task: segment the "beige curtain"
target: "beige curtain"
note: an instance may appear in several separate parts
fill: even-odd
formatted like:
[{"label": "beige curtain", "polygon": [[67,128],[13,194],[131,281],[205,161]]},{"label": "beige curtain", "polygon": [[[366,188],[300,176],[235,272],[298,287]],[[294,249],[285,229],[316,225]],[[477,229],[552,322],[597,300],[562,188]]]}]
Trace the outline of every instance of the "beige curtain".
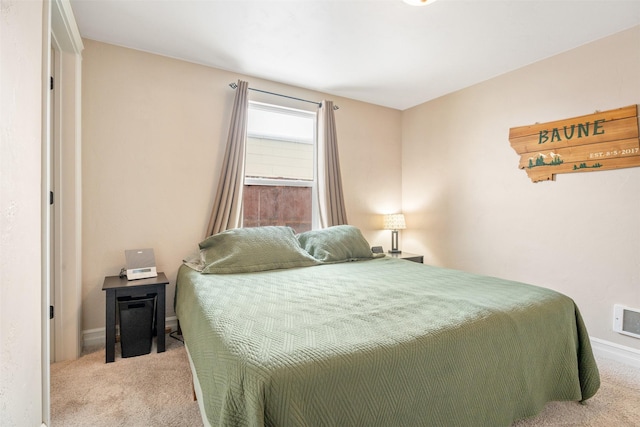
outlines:
[{"label": "beige curtain", "polygon": [[347,224],[347,219],[342,187],[337,142],[337,138],[333,102],[325,100],[321,104],[318,122],[318,193],[320,212],[320,227],[325,228],[330,226]]},{"label": "beige curtain", "polygon": [[236,91],[224,160],[213,208],[207,231],[207,236],[229,229],[242,227],[242,204],[244,180],[248,106],[248,82],[239,80]]}]

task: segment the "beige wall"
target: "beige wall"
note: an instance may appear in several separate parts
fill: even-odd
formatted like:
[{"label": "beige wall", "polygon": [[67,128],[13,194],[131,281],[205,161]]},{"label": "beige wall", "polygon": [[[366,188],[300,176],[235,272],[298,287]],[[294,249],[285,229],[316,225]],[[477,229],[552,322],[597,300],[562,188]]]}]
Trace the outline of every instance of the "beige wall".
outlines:
[{"label": "beige wall", "polygon": [[558,175],[555,182],[532,183],[524,171],[518,169],[518,157],[508,143],[509,128],[539,122],[547,122],[640,103],[640,26],[623,32],[403,112],[402,186],[403,204],[409,229],[403,232],[405,249],[426,254],[424,262],[527,282],[559,290],[576,300],[586,321],[591,336],[638,349],[640,341],[612,332],[612,313],[614,302],[640,308],[640,168]]},{"label": "beige wall", "polygon": [[[624,32],[402,112],[85,39],[83,55],[83,330],[104,327],[104,297],[101,287],[104,275],[116,275],[124,264],[124,248],[154,247],[158,266],[170,279],[167,315],[171,317],[175,276],[182,257],[194,251],[203,237],[222,160],[233,93],[227,84],[241,78],[249,81],[253,87],[309,99],[333,99],[341,108],[336,112],[346,201],[350,223],[361,227],[371,243],[389,247],[389,232],[380,231],[380,214],[401,210],[407,214],[408,229],[402,232],[401,245],[404,250],[426,254],[425,262],[547,286],[570,295],[580,306],[592,336],[639,349],[637,340],[611,332],[612,305],[617,302],[640,308],[640,225],[636,219],[640,202],[640,169],[558,175],[556,181],[533,184],[517,166],[518,157],[509,145],[508,132],[511,127],[571,117],[640,103],[640,28]],[[251,99],[278,103],[284,100],[250,92]],[[288,104],[307,109],[307,104]]]},{"label": "beige wall", "polygon": [[0,424],[4,426],[39,426],[46,417],[43,400],[43,363],[49,363],[42,358],[42,330],[41,207],[42,188],[41,177],[43,65],[43,38],[44,10],[42,1],[16,1],[2,0],[0,4],[1,15],[0,36],[0,170],[1,178],[0,197]]},{"label": "beige wall", "polygon": [[[312,100],[331,99],[340,107],[336,114],[345,195],[349,222],[360,227],[372,244],[387,244],[387,234],[378,230],[380,224],[379,213],[400,210],[401,115],[399,111],[301,89],[194,64],[85,39],[83,55],[82,124],[83,306],[83,330],[104,327],[104,295],[101,289],[104,276],[118,274],[124,263],[124,249],[154,247],[158,271],[164,271],[171,281],[168,291],[167,316],[173,315],[173,294],[177,270],[183,258],[197,249],[197,243],[204,238],[226,142],[229,114],[235,93],[227,85],[240,79],[249,81],[252,87]],[[250,92],[250,99],[275,103],[285,99]],[[310,104],[297,103],[289,105],[308,109]]]}]

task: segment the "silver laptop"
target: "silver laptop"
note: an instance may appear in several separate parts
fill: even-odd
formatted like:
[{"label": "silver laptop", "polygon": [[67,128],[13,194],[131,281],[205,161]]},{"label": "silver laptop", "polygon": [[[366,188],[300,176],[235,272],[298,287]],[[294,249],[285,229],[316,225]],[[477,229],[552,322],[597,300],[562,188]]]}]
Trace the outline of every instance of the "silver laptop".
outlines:
[{"label": "silver laptop", "polygon": [[150,247],[145,249],[141,249],[125,250],[127,277],[128,280],[133,280],[153,277],[157,277],[157,273],[156,268],[154,252]]}]

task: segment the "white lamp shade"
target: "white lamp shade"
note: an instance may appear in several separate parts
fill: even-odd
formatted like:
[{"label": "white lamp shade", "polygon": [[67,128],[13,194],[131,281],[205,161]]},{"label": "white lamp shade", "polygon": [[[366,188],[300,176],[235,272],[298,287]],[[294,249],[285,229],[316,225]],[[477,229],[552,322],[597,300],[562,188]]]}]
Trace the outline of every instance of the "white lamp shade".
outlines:
[{"label": "white lamp shade", "polygon": [[400,213],[401,214],[390,214],[384,215],[383,222],[383,228],[386,230],[398,230],[405,229],[406,227],[405,219],[404,215]]}]

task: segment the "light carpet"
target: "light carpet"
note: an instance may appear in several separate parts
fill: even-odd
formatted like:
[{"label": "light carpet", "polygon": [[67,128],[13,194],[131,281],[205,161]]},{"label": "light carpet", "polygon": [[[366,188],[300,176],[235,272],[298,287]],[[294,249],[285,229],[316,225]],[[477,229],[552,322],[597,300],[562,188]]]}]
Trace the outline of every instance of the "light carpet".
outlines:
[{"label": "light carpet", "polygon": [[597,358],[601,379],[601,386],[596,395],[583,404],[575,402],[551,402],[547,404],[542,412],[536,417],[514,423],[513,427],[549,427],[553,426],[576,427],[640,427],[640,368],[632,367],[609,359]]},{"label": "light carpet", "polygon": [[[167,336],[167,350],[157,355],[154,348],[149,355],[121,359],[117,345],[116,362],[105,364],[104,349],[91,352],[74,361],[61,362],[51,365],[51,414],[53,427],[98,426],[203,426],[197,403],[193,399],[190,370],[185,350],[181,342]],[[594,427],[610,426],[625,427],[640,426],[640,370],[608,359],[598,359],[602,384],[597,394],[584,405],[574,402],[550,402],[537,417],[513,423],[513,427],[567,426]]]},{"label": "light carpet", "polygon": [[116,345],[116,362],[106,364],[104,348],[82,356],[76,360],[51,364],[51,423],[53,427],[63,427],[166,426],[203,426],[197,402],[193,400],[191,371],[185,349],[181,342],[166,335],[166,351],[159,354],[155,352],[155,344],[150,354],[126,358],[120,358],[120,345]]}]

